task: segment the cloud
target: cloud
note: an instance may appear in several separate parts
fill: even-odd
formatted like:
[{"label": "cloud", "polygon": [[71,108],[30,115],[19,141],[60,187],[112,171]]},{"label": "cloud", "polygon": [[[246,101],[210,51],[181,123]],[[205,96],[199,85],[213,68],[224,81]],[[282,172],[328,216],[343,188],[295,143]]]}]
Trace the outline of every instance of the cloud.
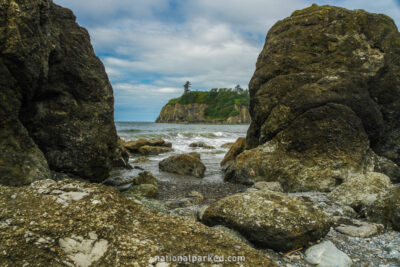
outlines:
[{"label": "cloud", "polygon": [[57,3],[72,9],[78,18],[78,22],[88,29],[96,52],[104,63],[115,92],[116,120],[154,120],[162,107],[169,99],[180,95],[185,81],[190,80],[194,89],[206,90],[211,88],[234,87],[237,83],[246,88],[254,70],[257,57],[263,46],[266,33],[275,22],[289,16],[294,10],[306,7],[315,2],[319,4],[333,4],[352,9],[364,9],[371,12],[385,13],[394,18],[396,22],[400,23],[400,8],[397,0],[366,1],[362,0],[278,0],[188,0],[184,1],[174,0],[85,0],[53,0]]}]

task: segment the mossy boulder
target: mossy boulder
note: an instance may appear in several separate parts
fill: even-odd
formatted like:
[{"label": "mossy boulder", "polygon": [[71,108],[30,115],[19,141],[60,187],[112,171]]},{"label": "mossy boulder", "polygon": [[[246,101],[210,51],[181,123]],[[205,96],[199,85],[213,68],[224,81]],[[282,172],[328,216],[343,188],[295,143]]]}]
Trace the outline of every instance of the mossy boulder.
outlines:
[{"label": "mossy boulder", "polygon": [[391,226],[394,230],[400,231],[400,186],[395,186],[383,197],[374,202],[371,206],[367,208],[365,216],[366,215],[369,220],[380,223],[384,224],[386,226]]},{"label": "mossy boulder", "polygon": [[189,175],[194,176],[200,178],[204,177],[204,174],[206,169],[205,165],[201,162],[199,153],[192,153],[188,154],[183,154],[171,156],[159,162],[159,169],[162,171],[184,175]]},{"label": "mossy boulder", "polygon": [[360,174],[351,178],[347,180],[330,193],[328,194],[328,198],[332,201],[336,202],[342,205],[350,206],[357,211],[370,206],[374,204],[378,200],[386,196],[390,191],[393,186],[391,182],[389,177],[380,173],[370,172],[365,174]]},{"label": "mossy boulder", "polygon": [[202,221],[207,225],[224,225],[239,232],[250,241],[259,246],[269,248],[280,251],[286,251],[307,246],[309,242],[313,242],[323,237],[329,232],[332,222],[327,214],[310,202],[306,202],[299,199],[289,197],[282,193],[274,192],[267,190],[258,190],[244,193],[235,194],[222,199],[210,205],[205,211],[202,217]]},{"label": "mossy boulder", "polygon": [[250,111],[252,122],[247,134],[247,150],[238,156],[236,164],[228,172],[226,178],[231,181],[251,183],[257,180],[279,181],[286,190],[293,191],[318,190],[329,191],[355,173],[370,171],[371,167],[367,161],[369,148],[398,165],[400,161],[400,68],[398,57],[400,51],[400,35],[394,22],[388,16],[369,13],[362,10],[351,11],[340,7],[314,5],[308,8],[294,12],[291,16],[276,23],[268,32],[264,47],[258,58],[255,72],[250,82]]},{"label": "mossy boulder", "polygon": [[368,159],[369,151],[369,141],[360,120],[352,110],[346,106],[338,104],[328,104],[321,107],[309,110],[297,118],[290,126],[278,133],[274,139],[253,149],[247,150],[238,155],[234,163],[228,169],[225,175],[226,180],[247,184],[251,184],[258,181],[276,181],[280,182],[284,190],[289,192],[304,191],[331,191],[354,173],[364,172],[371,165]]},{"label": "mossy boulder", "polygon": [[[167,255],[236,255],[246,256],[246,264],[252,266],[277,266],[261,253],[225,236],[219,232],[203,225],[176,217],[165,215],[135,203],[123,196],[116,190],[110,187],[68,180],[57,182],[50,180],[43,180],[26,187],[14,188],[0,186],[0,249],[0,266],[113,266],[117,263],[121,266],[145,266],[157,264],[156,256]],[[206,267],[214,263],[204,262]]]},{"label": "mossy boulder", "polygon": [[0,183],[8,185],[23,185],[39,179],[49,178],[49,170],[67,173],[97,182],[105,180],[114,164],[120,166],[124,164],[118,142],[113,115],[113,91],[102,63],[96,56],[91,45],[88,32],[75,22],[76,18],[71,11],[55,4],[50,0],[5,0],[0,3],[0,147]]}]

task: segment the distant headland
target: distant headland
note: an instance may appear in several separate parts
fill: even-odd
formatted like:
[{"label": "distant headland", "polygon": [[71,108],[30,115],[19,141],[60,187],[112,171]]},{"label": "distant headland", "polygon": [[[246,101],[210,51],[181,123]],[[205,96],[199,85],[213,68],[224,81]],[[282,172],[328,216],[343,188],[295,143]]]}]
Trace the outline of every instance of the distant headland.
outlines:
[{"label": "distant headland", "polygon": [[160,114],[156,121],[158,123],[210,123],[233,124],[245,124],[250,123],[249,104],[250,100],[249,91],[242,89],[238,84],[234,89],[222,88],[214,88],[209,91],[191,91],[186,87],[183,95],[178,98],[171,99],[162,109]]}]

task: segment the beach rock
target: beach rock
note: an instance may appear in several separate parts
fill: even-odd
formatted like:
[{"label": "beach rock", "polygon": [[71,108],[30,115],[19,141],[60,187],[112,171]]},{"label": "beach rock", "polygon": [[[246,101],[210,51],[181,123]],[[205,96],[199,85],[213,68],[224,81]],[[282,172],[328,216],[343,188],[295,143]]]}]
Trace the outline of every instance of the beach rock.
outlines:
[{"label": "beach rock", "polygon": [[207,146],[204,142],[198,141],[200,142],[195,142],[190,144],[189,147],[194,147],[192,148],[198,147],[202,147]]},{"label": "beach rock", "polygon": [[188,205],[186,206],[197,205],[198,205],[202,203],[204,199],[204,197],[201,193],[196,191],[193,191],[189,193],[184,200],[187,202],[188,202]]},{"label": "beach rock", "polygon": [[230,149],[231,147],[234,143],[230,142],[226,143],[225,143],[220,146],[220,148],[226,148]]},{"label": "beach rock", "polygon": [[159,162],[159,169],[162,171],[180,174],[183,175],[189,175],[194,176],[200,178],[204,177],[204,175],[206,168],[199,158],[196,156],[198,153],[196,154],[183,154],[171,156]]},{"label": "beach rock", "polygon": [[139,175],[133,179],[132,183],[134,184],[132,185],[148,184],[152,184],[157,186],[157,180],[155,176],[150,172],[146,171],[139,173]]},{"label": "beach rock", "polygon": [[113,101],[113,91],[103,65],[94,53],[88,32],[75,22],[76,18],[72,12],[55,4],[49,0],[22,1],[6,0],[0,3],[0,48],[0,88],[0,183],[8,185],[23,185],[39,179],[49,178],[49,169],[74,175],[96,182],[100,182],[107,178],[114,164],[122,166],[125,158],[120,150],[114,122]]},{"label": "beach rock", "polygon": [[384,224],[386,226],[390,226],[397,231],[400,231],[400,186],[394,187],[383,197],[374,202],[371,206],[367,208],[366,213],[367,218],[372,221]]},{"label": "beach rock", "polygon": [[374,202],[382,198],[388,194],[393,185],[392,185],[389,177],[380,173],[371,172],[364,174],[360,174],[351,178],[347,180],[330,193],[327,195],[330,200],[340,204],[349,206],[353,208],[357,211],[359,211],[363,208],[373,205]]},{"label": "beach rock", "polygon": [[392,161],[384,157],[379,156],[375,154],[374,154],[372,159],[374,163],[374,171],[377,172],[382,173],[390,177],[391,181],[394,183],[400,183],[400,167]]},{"label": "beach rock", "polygon": [[121,266],[145,266],[158,264],[156,255],[246,255],[246,264],[252,266],[276,266],[262,253],[224,236],[220,232],[198,223],[194,223],[179,217],[171,217],[135,203],[123,196],[113,188],[97,184],[92,184],[69,180],[55,182],[51,180],[44,180],[25,187],[15,188],[0,186],[0,241],[2,253],[0,253],[0,266],[114,266],[116,262]]},{"label": "beach rock", "polygon": [[129,141],[124,143],[125,148],[132,153],[139,153],[139,149],[144,146],[159,147],[171,148],[172,146],[172,144],[161,139],[154,140],[140,139],[139,140],[133,141]]},{"label": "beach rock", "polygon": [[139,197],[142,196],[148,198],[152,198],[156,197],[158,192],[158,188],[156,185],[152,184],[141,184],[139,185],[134,185],[132,186],[127,190],[123,192],[124,195],[132,197],[139,196]]},{"label": "beach rock", "polygon": [[115,149],[115,153],[113,154],[120,155],[122,156],[114,158],[113,165],[115,167],[117,167],[131,169],[132,167],[129,163],[129,159],[130,155],[129,151],[125,148],[124,143],[125,143],[120,137],[118,141],[118,145]]},{"label": "beach rock", "polygon": [[173,151],[173,149],[168,147],[156,146],[150,146],[147,145],[140,147],[138,151],[141,155],[157,155],[163,153],[167,153]]},{"label": "beach rock", "polygon": [[271,248],[280,251],[287,251],[306,246],[310,242],[315,241],[323,237],[329,232],[332,221],[322,210],[310,202],[305,202],[295,198],[291,198],[282,193],[274,192],[267,190],[258,190],[244,193],[235,194],[222,199],[210,205],[206,210],[203,215],[202,221],[207,225],[224,225],[239,232],[253,243],[261,247]]},{"label": "beach rock", "polygon": [[357,237],[366,238],[381,234],[384,232],[384,226],[380,224],[370,223],[362,221],[356,220],[351,220],[351,224],[342,224],[336,227],[335,229],[339,232],[350,236]]},{"label": "beach rock", "polygon": [[133,160],[133,163],[144,163],[149,161],[148,157],[144,156],[141,156]]},{"label": "beach rock", "polygon": [[258,58],[255,72],[249,84],[250,96],[250,112],[252,119],[247,135],[247,150],[240,154],[232,167],[227,170],[226,179],[230,181],[250,184],[260,180],[267,181],[279,181],[286,191],[330,191],[355,173],[373,172],[373,165],[366,161],[370,148],[377,154],[390,160],[396,164],[400,164],[400,120],[400,62],[395,58],[400,50],[400,35],[393,20],[387,16],[369,13],[362,10],[352,11],[338,7],[314,5],[306,9],[295,11],[291,16],[276,23],[269,31],[263,49]]},{"label": "beach rock", "polygon": [[195,143],[191,143],[189,146],[189,147],[196,148],[212,149],[216,149],[215,148],[214,146],[210,146],[206,144],[203,142],[193,142]]},{"label": "beach rock", "polygon": [[225,156],[223,160],[220,164],[223,167],[229,163],[229,162],[234,161],[237,155],[238,155],[246,149],[246,139],[244,138],[238,138],[235,143],[234,143],[230,146],[229,150]]},{"label": "beach rock", "polygon": [[[369,140],[363,129],[362,122],[351,109],[343,105],[335,104],[328,104],[307,111],[301,115],[291,124],[275,136],[273,140],[267,142],[253,149],[246,150],[237,156],[235,161],[227,170],[225,174],[225,180],[245,184],[252,184],[257,181],[280,182],[286,192],[313,191],[331,191],[350,176],[356,173],[363,173],[370,165],[370,161],[366,159],[369,146]],[[336,129],[337,133],[333,134],[331,129]]]},{"label": "beach rock", "polygon": [[180,216],[186,219],[187,220],[194,222],[197,222],[197,218],[194,210],[186,208],[178,208],[171,210],[170,213],[172,215]]},{"label": "beach rock", "polygon": [[260,190],[266,189],[271,191],[278,192],[283,192],[283,189],[279,182],[256,182],[253,187]]},{"label": "beach rock", "polygon": [[248,246],[253,247],[253,245],[244,237],[238,232],[222,225],[218,225],[211,227],[221,232],[227,236],[228,237],[244,244]]},{"label": "beach rock", "polygon": [[311,264],[318,266],[325,267],[350,267],[354,265],[350,257],[343,252],[336,248],[336,246],[330,241],[324,241],[319,244],[313,246],[307,249],[305,253],[305,260]]}]

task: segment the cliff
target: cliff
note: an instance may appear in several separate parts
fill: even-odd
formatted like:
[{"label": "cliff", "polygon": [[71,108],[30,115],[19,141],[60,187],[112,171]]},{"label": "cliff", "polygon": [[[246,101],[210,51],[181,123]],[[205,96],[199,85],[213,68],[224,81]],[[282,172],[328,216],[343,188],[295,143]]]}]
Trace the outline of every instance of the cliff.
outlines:
[{"label": "cliff", "polygon": [[156,121],[158,123],[212,123],[235,124],[243,124],[250,123],[250,116],[248,108],[249,96],[247,91],[237,92],[227,89],[214,90],[207,92],[200,92],[198,91],[186,93],[179,98],[170,100],[168,104],[163,107]]},{"label": "cliff", "polygon": [[124,164],[119,146],[113,118],[113,91],[102,63],[96,56],[90,43],[90,38],[87,31],[76,23],[72,12],[55,4],[50,0],[5,0],[0,3],[0,158],[0,184],[13,185],[24,185],[36,180],[50,177],[50,170],[72,174],[93,181],[101,181],[107,177],[114,164]]},{"label": "cliff", "polygon": [[312,190],[329,191],[356,174],[373,170],[387,174],[394,181],[399,181],[400,147],[400,62],[398,56],[400,52],[400,35],[393,20],[387,16],[369,13],[362,10],[351,11],[343,8],[314,5],[303,10],[295,11],[290,17],[276,23],[268,33],[264,47],[258,58],[255,72],[250,83],[250,112],[252,120],[247,136],[247,150],[241,153],[226,173],[226,180],[252,184],[255,180],[280,181],[287,191],[303,191]]}]

